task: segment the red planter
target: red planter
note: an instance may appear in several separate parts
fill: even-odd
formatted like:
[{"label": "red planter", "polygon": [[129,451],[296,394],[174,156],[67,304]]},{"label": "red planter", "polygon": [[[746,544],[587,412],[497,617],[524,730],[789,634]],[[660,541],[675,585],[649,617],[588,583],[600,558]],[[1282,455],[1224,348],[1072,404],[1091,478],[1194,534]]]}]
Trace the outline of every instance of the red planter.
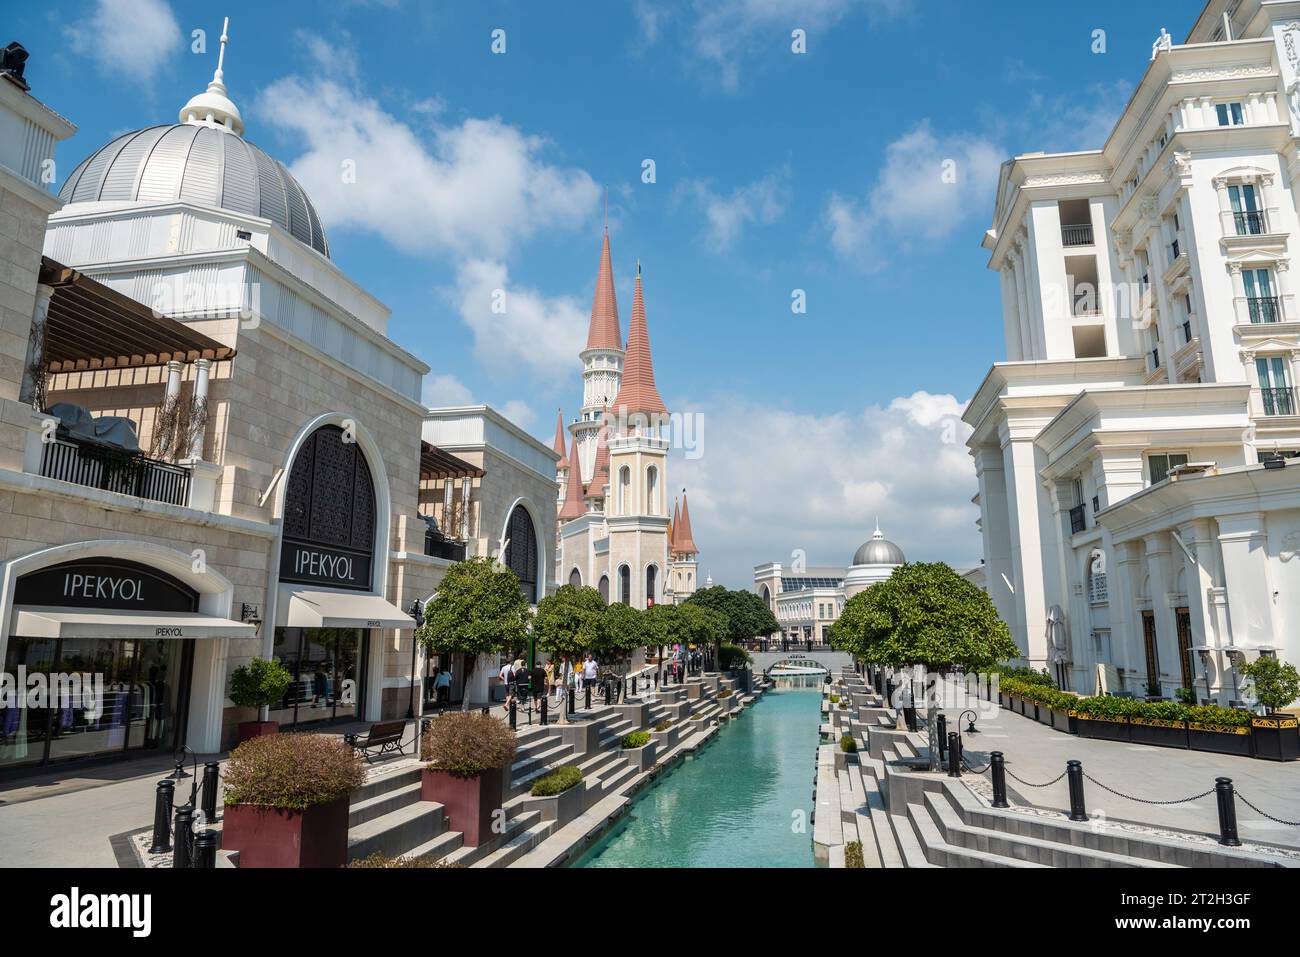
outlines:
[{"label": "red planter", "polygon": [[490,769],[468,777],[426,767],[422,773],[421,799],[442,804],[451,830],[462,832],[464,846],[476,846],[494,838],[492,827],[494,814],[501,808],[503,791],[503,769]]},{"label": "red planter", "polygon": [[225,805],[221,848],[227,850],[239,850],[239,867],[264,868],[309,868],[342,867],[347,864],[349,798],[343,797],[327,804],[315,805],[302,811],[254,805]]},{"label": "red planter", "polygon": [[247,740],[264,735],[278,733],[279,726],[277,721],[251,721],[240,723],[237,728],[237,743],[242,743]]}]

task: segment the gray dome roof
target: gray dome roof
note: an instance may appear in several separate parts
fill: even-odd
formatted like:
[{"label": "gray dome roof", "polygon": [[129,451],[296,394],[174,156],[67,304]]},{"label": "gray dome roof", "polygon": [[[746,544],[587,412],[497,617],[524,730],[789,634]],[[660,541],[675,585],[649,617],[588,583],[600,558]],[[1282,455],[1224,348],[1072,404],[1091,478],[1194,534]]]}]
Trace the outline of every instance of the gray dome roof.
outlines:
[{"label": "gray dome roof", "polygon": [[162,203],[180,200],[271,220],[296,238],[328,258],[328,245],[321,221],[309,198],[284,166],[255,145],[220,127],[188,123],[156,126],[119,136],[84,160],[68,177],[58,195],[66,203],[123,201],[145,203]]},{"label": "gray dome roof", "polygon": [[885,539],[878,526],[871,539],[860,546],[855,553],[852,566],[867,565],[900,565],[906,562],[905,554],[897,545]]}]

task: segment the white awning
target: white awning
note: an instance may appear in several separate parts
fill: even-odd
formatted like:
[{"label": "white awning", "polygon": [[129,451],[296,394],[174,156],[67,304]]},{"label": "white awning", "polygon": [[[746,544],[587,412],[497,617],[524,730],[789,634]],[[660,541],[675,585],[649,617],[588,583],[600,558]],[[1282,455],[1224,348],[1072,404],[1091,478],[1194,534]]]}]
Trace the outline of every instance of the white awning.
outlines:
[{"label": "white awning", "polygon": [[44,638],[175,639],[197,639],[253,636],[257,630],[254,625],[196,613],[181,613],[143,612],[120,610],[89,610],[54,607],[18,606],[15,610],[14,636]]},{"label": "white awning", "polygon": [[276,627],[329,628],[390,628],[406,630],[415,628],[415,620],[380,596],[371,594],[306,589],[301,587],[282,585],[279,590],[276,618]]}]

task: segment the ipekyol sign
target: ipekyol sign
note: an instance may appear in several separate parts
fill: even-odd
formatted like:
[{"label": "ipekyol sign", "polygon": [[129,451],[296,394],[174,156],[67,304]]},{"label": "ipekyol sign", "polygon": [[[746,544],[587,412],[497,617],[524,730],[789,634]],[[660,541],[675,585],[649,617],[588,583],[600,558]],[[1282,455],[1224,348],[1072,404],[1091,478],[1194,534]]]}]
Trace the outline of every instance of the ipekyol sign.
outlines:
[{"label": "ipekyol sign", "polygon": [[197,595],[193,590],[165,574],[133,562],[121,562],[105,559],[93,559],[47,567],[22,576],[16,584],[15,603],[23,605],[144,611],[191,612],[197,609]]},{"label": "ipekyol sign", "polygon": [[371,583],[371,559],[369,555],[329,548],[316,544],[306,544],[285,540],[282,548],[280,568],[280,581],[293,583],[327,585],[333,587],[369,590]]}]

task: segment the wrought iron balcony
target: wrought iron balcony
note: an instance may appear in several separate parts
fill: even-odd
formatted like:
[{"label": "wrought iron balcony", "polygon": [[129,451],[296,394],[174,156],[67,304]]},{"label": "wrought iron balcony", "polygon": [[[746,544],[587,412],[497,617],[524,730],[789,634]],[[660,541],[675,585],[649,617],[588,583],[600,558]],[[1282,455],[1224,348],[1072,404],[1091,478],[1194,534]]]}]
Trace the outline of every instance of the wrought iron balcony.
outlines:
[{"label": "wrought iron balcony", "polygon": [[1251,211],[1233,212],[1235,230],[1237,235],[1257,235],[1266,232],[1265,213],[1261,210]]},{"label": "wrought iron balcony", "polygon": [[1062,224],[1061,228],[1062,240],[1062,245],[1066,247],[1092,245],[1094,241],[1092,224]]},{"label": "wrought iron balcony", "polygon": [[1283,387],[1279,388],[1265,388],[1261,389],[1264,410],[1264,414],[1268,416],[1288,416],[1297,414],[1296,390],[1291,387]]},{"label": "wrought iron balcony", "polygon": [[1277,297],[1247,297],[1248,312],[1251,323],[1271,323],[1281,321],[1279,302]]},{"label": "wrought iron balcony", "polygon": [[182,506],[188,503],[191,473],[188,468],[148,458],[144,454],[92,443],[81,443],[56,439],[46,443],[41,462],[41,474],[46,477],[79,485],[133,496],[144,499]]},{"label": "wrought iron balcony", "polygon": [[1071,533],[1074,534],[1084,531],[1087,527],[1085,510],[1085,506],[1081,504],[1070,509],[1069,514]]},{"label": "wrought iron balcony", "polygon": [[428,529],[425,534],[424,553],[427,556],[445,559],[452,561],[462,561],[466,559],[467,551],[466,543],[447,538]]}]

